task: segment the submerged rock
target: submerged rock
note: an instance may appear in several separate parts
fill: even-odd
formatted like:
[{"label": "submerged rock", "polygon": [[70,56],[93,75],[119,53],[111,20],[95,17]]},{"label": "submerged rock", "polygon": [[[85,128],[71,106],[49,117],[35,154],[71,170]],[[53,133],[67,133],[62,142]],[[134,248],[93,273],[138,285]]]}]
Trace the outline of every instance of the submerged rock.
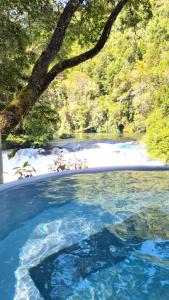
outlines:
[{"label": "submerged rock", "polygon": [[158,206],[152,206],[145,209],[144,209],[139,213],[135,214],[126,220],[126,221],[116,224],[116,226],[110,226],[109,229],[112,232],[117,236],[124,240],[158,240],[158,239],[169,240],[169,213],[166,211],[161,210]]},{"label": "submerged rock", "polygon": [[147,259],[158,264],[167,266],[169,265],[168,256],[164,257],[163,247],[168,247],[169,241],[169,215],[161,210],[156,206],[147,208],[140,213],[134,215],[122,222],[109,225],[100,232],[92,235],[90,237],[61,250],[47,257],[36,266],[29,269],[29,273],[44,300],[64,300],[71,296],[72,290],[78,286],[82,282],[86,279],[90,279],[90,275],[118,264],[122,262],[132,254],[136,255],[142,259]]},{"label": "submerged rock", "polygon": [[34,267],[29,270],[31,277],[39,291],[42,297],[47,300],[57,300],[66,299],[70,296],[72,287],[77,284],[83,279],[87,278],[91,274],[103,269],[107,268],[124,260],[126,256],[124,249],[125,246],[124,243],[107,229],[106,228],[99,232],[80,242],[51,255],[43,260],[38,266]]}]

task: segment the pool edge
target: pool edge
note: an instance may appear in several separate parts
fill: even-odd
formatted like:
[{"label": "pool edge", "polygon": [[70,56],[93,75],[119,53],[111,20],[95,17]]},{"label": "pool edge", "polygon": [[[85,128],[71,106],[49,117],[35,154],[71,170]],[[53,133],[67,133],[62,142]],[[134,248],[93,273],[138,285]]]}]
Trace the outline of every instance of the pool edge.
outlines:
[{"label": "pool edge", "polygon": [[169,171],[169,166],[158,166],[160,165],[154,166],[149,166],[145,165],[139,166],[141,165],[132,166],[128,165],[130,166],[118,166],[106,167],[90,168],[74,170],[71,170],[59,172],[46,173],[41,175],[33,176],[33,177],[20,180],[16,180],[11,182],[0,185],[0,192],[5,190],[19,186],[23,186],[28,185],[32,183],[41,181],[46,180],[52,178],[58,178],[76,175],[87,174],[101,173],[105,172],[120,171]]}]

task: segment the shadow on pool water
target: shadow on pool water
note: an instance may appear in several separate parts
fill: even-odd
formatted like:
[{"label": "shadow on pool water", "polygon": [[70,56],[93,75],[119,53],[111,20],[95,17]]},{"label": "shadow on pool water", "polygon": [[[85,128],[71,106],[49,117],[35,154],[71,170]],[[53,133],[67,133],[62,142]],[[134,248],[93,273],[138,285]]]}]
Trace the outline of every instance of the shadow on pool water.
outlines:
[{"label": "shadow on pool water", "polygon": [[1,225],[0,230],[0,299],[7,300],[43,299],[48,300],[168,300],[169,278],[169,172],[144,172],[129,171],[125,172],[117,172],[79,175],[62,178],[48,178],[40,182],[36,181],[30,184],[16,187],[0,192],[1,207],[0,214]]},{"label": "shadow on pool water", "polygon": [[[131,267],[133,257],[140,265],[149,264],[141,270],[144,277],[147,267],[152,268],[164,267],[169,268],[169,220],[169,215],[164,212],[157,206],[153,206],[143,210],[140,214],[136,214],[129,218],[125,221],[110,225],[103,229],[102,231],[92,235],[90,237],[61,250],[47,257],[36,266],[29,269],[30,275],[41,295],[46,300],[59,300],[70,299],[76,289],[76,293],[80,293],[79,286],[83,285],[84,280],[87,280],[88,289],[92,289],[92,275],[97,276],[97,279],[102,281],[101,275],[102,271],[107,271],[118,265],[123,264],[131,259]],[[148,299],[168,299],[166,298],[153,298],[153,286],[152,280],[142,292],[139,285],[134,287],[143,294],[149,294]],[[99,291],[95,292],[95,297],[90,299],[122,299],[112,294],[112,298],[105,298],[107,288],[103,281],[104,298],[98,298]],[[168,268],[168,272],[161,274],[161,282],[169,284],[168,278],[169,272]],[[121,293],[123,290],[123,299],[128,299],[124,297],[127,290],[121,287]],[[112,289],[115,282],[112,275]],[[77,299],[89,299],[85,297],[74,298]],[[165,295],[165,286],[162,294]],[[133,271],[137,268],[133,266]],[[110,276],[109,271],[107,275]],[[150,273],[150,278],[152,277]]]}]

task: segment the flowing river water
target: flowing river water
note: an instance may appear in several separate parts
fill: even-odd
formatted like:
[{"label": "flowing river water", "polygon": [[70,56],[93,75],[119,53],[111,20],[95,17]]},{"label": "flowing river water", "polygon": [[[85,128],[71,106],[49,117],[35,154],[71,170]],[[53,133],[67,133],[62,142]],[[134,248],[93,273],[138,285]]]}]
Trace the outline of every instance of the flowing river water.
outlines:
[{"label": "flowing river water", "polygon": [[50,150],[28,148],[17,151],[14,157],[9,160],[8,155],[11,151],[3,151],[4,178],[4,182],[9,182],[18,179],[15,167],[22,167],[27,160],[31,166],[35,168],[37,176],[38,175],[52,172],[52,167],[55,161],[59,155],[62,155],[66,161],[73,161],[79,159],[85,165],[89,168],[101,167],[122,166],[134,166],[138,165],[142,166],[145,165],[147,166],[162,165],[161,161],[152,160],[149,156],[146,149],[145,145],[134,141],[118,141],[110,139],[95,139],[91,138],[84,141],[76,139],[70,139],[62,141],[58,141],[54,142]]}]

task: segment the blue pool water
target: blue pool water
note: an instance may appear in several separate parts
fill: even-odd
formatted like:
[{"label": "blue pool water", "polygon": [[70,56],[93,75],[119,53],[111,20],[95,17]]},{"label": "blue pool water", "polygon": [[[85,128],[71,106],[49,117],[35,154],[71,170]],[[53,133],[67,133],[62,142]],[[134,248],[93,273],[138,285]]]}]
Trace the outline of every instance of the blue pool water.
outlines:
[{"label": "blue pool water", "polygon": [[169,284],[169,172],[141,172],[117,172],[77,175],[58,179],[54,178],[17,187],[0,192],[1,205],[0,210],[0,299],[7,300],[38,300],[42,299],[49,300],[130,300],[168,300]]}]

